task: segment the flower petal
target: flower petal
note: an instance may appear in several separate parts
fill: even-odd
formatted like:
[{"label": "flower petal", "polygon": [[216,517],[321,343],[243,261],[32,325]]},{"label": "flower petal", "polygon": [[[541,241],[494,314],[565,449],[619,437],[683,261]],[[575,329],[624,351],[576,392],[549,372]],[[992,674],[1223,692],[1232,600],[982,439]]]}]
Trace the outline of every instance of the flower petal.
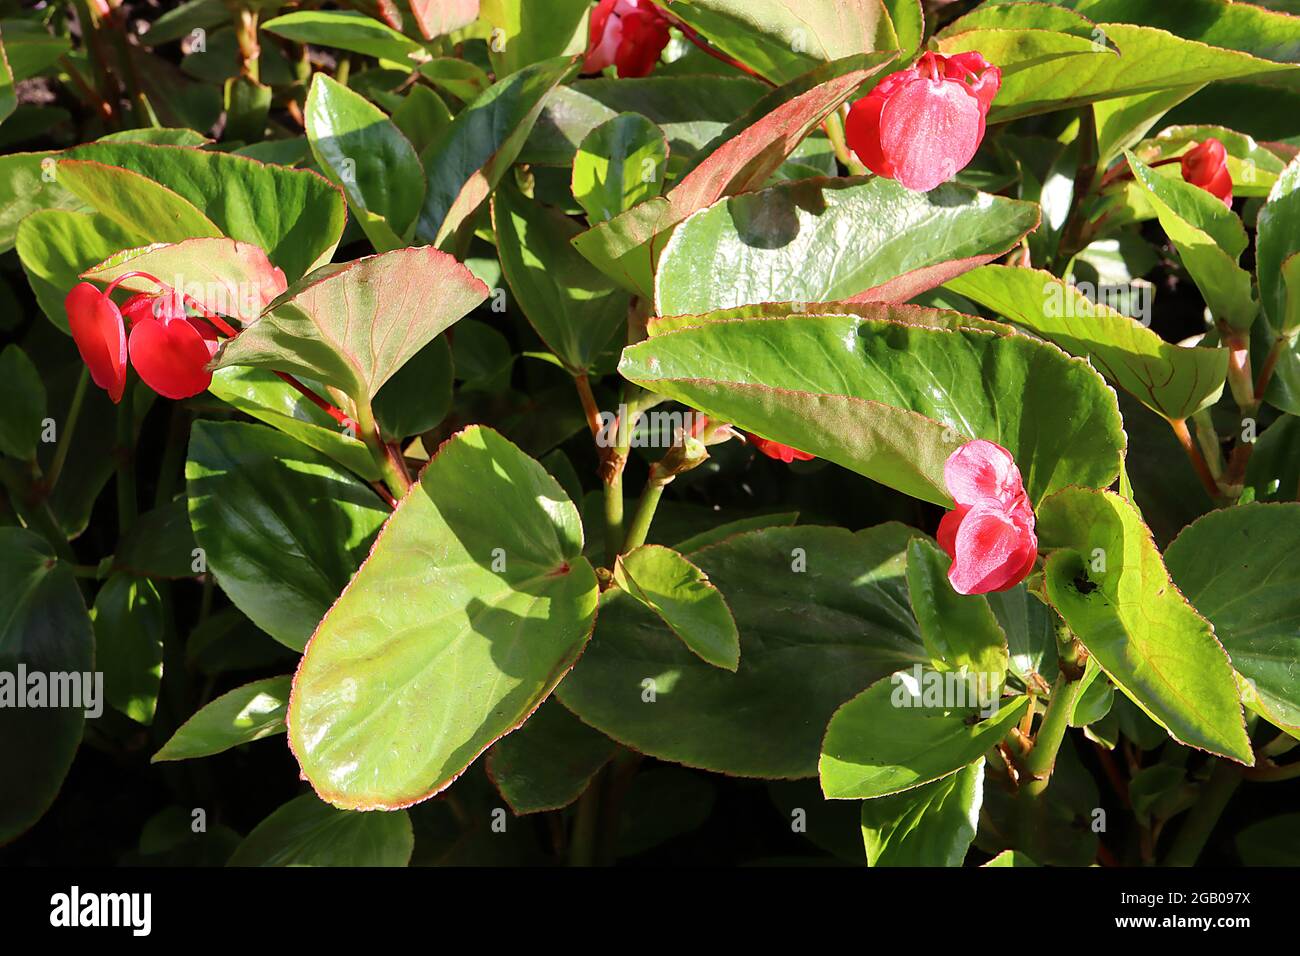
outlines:
[{"label": "flower petal", "polygon": [[1020,582],[1029,572],[1037,553],[1037,540],[1033,530],[994,503],[972,507],[961,521],[954,540],[955,557],[949,572],[949,580],[957,592],[963,594],[979,594],[1008,589]]},{"label": "flower petal", "polygon": [[917,78],[900,86],[888,99],[880,115],[880,140],[882,155],[893,165],[897,182],[914,191],[928,191],[951,179],[970,162],[979,146],[984,133],[983,110],[979,99],[961,82],[944,78],[937,79]]},{"label": "flower petal", "polygon": [[1023,492],[1021,474],[1010,452],[996,443],[980,439],[964,444],[949,456],[944,465],[944,479],[949,493],[958,504],[972,506],[991,499],[1010,506]]},{"label": "flower petal", "polygon": [[92,284],[83,282],[75,286],[64,299],[71,334],[95,384],[106,390],[114,403],[120,402],[125,386],[128,349],[122,313],[111,299]]},{"label": "flower petal", "polygon": [[153,318],[139,320],[131,331],[129,346],[131,361],[143,381],[162,396],[173,399],[189,398],[210,386],[212,374],[206,367],[212,358],[212,352],[201,331],[188,321],[174,321],[165,323]]}]

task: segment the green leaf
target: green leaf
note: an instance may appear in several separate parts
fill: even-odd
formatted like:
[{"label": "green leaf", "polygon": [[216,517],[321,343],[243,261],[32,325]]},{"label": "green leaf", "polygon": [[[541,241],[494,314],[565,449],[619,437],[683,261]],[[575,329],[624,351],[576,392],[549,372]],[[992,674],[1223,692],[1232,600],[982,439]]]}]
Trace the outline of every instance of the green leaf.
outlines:
[{"label": "green leaf", "polygon": [[590,8],[589,0],[551,0],[544,8],[528,0],[481,0],[479,18],[487,27],[490,35],[488,49],[493,69],[498,77],[504,77],[531,65],[560,56],[567,56],[585,51],[587,44],[587,13]]},{"label": "green leaf", "polygon": [[961,327],[926,327],[962,321],[958,315],[914,308],[861,303],[856,314],[794,314],[781,317],[709,321],[661,334],[624,350],[620,371],[629,380],[762,436],[815,454],[921,499],[950,506],[941,466],[958,444],[975,437],[996,441],[1014,454],[1033,502],[1071,483],[1105,488],[1117,475],[1124,441],[1114,394],[1084,360],[1069,358],[1054,346],[1022,336]]},{"label": "green leaf", "polygon": [[1128,148],[1135,148],[1146,162],[1152,161],[1142,151],[1139,141],[1164,114],[1203,88],[1200,84],[1190,86],[1137,94],[1103,100],[1093,104],[1097,144],[1097,169],[1104,169]]},{"label": "green leaf", "polygon": [[1110,381],[1136,397],[1155,412],[1171,420],[1188,418],[1192,413],[1219,401],[1227,373],[1228,351],[1222,348],[1182,347],[1164,340],[1146,325],[1084,295],[1073,286],[1044,271],[988,265],[947,282],[945,287],[1052,341],[1070,353],[1089,359]]},{"label": "green leaf", "polygon": [[244,685],[217,698],[203,707],[186,721],[151,759],[153,763],[204,757],[223,752],[236,746],[286,732],[286,714],[292,679],[287,675],[257,681]]},{"label": "green leaf", "polygon": [[337,48],[390,61],[407,69],[414,69],[416,62],[429,56],[420,44],[376,19],[359,11],[295,11],[272,19],[262,24],[262,29],[281,37],[301,43]]},{"label": "green leaf", "polygon": [[410,0],[410,8],[421,34],[426,39],[430,39],[459,30],[474,22],[478,17],[480,9],[480,0]]},{"label": "green leaf", "polygon": [[451,350],[445,336],[438,336],[403,365],[393,377],[379,390],[374,400],[374,411],[382,437],[386,440],[397,440],[430,431],[443,421],[451,407],[453,396],[453,363]]},{"label": "green leaf", "polygon": [[195,568],[195,542],[189,519],[187,501],[182,497],[142,514],[118,542],[112,565],[113,570],[136,576],[177,579],[194,577],[198,573]]},{"label": "green leaf", "polygon": [[392,121],[407,139],[418,154],[422,154],[441,137],[452,121],[452,114],[444,102],[429,86],[415,85],[392,112]]},{"label": "green leaf", "polygon": [[96,667],[103,672],[105,698],[109,704],[138,723],[150,726],[156,709],[163,668],[163,639],[166,623],[162,599],[155,585],[147,579],[116,573],[108,579],[98,593],[91,613],[96,639]]},{"label": "green leaf", "polygon": [[352,867],[403,867],[408,865],[414,848],[414,833],[408,814],[404,812],[366,814],[339,810],[325,804],[309,793],[286,803],[261,822],[241,843],[228,862],[228,866],[329,866]]},{"label": "green leaf", "polygon": [[644,545],[617,557],[613,578],[622,589],[658,615],[689,649],[706,662],[735,673],[739,660],[739,635],[730,610],[723,596],[709,580],[707,575],[678,552],[660,545]]},{"label": "green leaf", "polygon": [[1229,660],[1209,623],[1185,600],[1172,581],[1150,534],[1135,508],[1122,497],[1109,492],[1069,487],[1046,500],[1037,512],[1037,529],[1041,549],[1052,552],[1045,563],[1047,595],[1058,612],[1116,685],[1179,742],[1252,765],[1254,761]]},{"label": "green leaf", "polygon": [[230,599],[269,635],[299,651],[356,570],[389,513],[373,490],[307,446],[262,425],[199,421],[192,430],[186,470],[191,524],[208,566]]},{"label": "green leaf", "polygon": [[1062,12],[1043,4],[1001,4],[1002,9],[1024,8],[1015,12],[1020,21],[1014,27],[986,28],[971,20],[972,29],[966,29],[968,18],[959,19],[945,29],[936,46],[945,55],[976,50],[1003,70],[1003,82],[989,115],[990,123],[1000,123],[1026,116],[1075,107],[1107,99],[1290,71],[1294,68],[1182,38],[1162,30],[1116,22],[1096,23],[1077,16],[1082,34],[1059,33],[1059,25],[1029,26],[1030,18],[1042,16],[1056,20]]},{"label": "green leaf", "polygon": [[118,250],[139,245],[146,239],[137,232],[125,231],[105,216],[57,209],[36,211],[23,219],[16,232],[15,246],[28,281],[42,309],[56,327],[66,332],[68,327],[64,303],[68,291],[78,282],[83,271],[96,265]]},{"label": "green leaf", "polygon": [[351,210],[377,250],[382,252],[401,247],[424,199],[424,173],[414,147],[383,112],[360,95],[322,73],[316,73],[307,97],[305,112],[307,137],[314,157],[332,181],[342,188]]},{"label": "green leaf", "polygon": [[976,833],[983,796],[985,759],[981,758],[956,773],[904,793],[863,801],[861,825],[869,866],[960,866]]},{"label": "green leaf", "polygon": [[217,226],[193,204],[170,189],[138,173],[94,161],[63,159],[58,162],[56,169],[62,185],[88,205],[113,221],[124,230],[139,232],[154,242],[176,242],[195,237],[219,237],[221,233]]},{"label": "green leaf", "polygon": [[1177,249],[1181,260],[1202,293],[1214,317],[1239,330],[1248,329],[1258,310],[1252,291],[1250,274],[1236,263],[1249,242],[1244,227],[1233,211],[1206,191],[1172,176],[1163,176],[1144,164],[1130,151],[1127,156],[1137,182],[1145,191],[1166,233]]},{"label": "green leaf", "polygon": [[658,195],[665,180],[668,156],[668,143],[663,131],[651,121],[637,113],[623,113],[595,128],[584,138],[575,158],[572,176],[572,192],[592,224],[608,220],[637,204]]},{"label": "green leaf", "polygon": [[994,711],[995,697],[986,712],[965,703],[976,695],[953,676],[922,670],[919,665],[911,671],[901,671],[877,682],[838,709],[827,727],[818,769],[824,794],[831,799],[872,799],[902,792],[945,777],[974,762],[1008,733],[1024,712],[1030,698],[1019,696]]},{"label": "green leaf", "polygon": [[994,868],[1035,867],[1039,865],[1025,854],[1019,851],[1008,849],[1001,852],[982,866]]},{"label": "green leaf", "polygon": [[1300,839],[1296,839],[1300,831],[1300,813],[1292,812],[1271,817],[1252,823],[1237,834],[1235,843],[1238,854],[1246,866],[1294,867],[1300,864]]},{"label": "green leaf", "polygon": [[473,425],[445,443],[394,513],[353,582],[321,622],[298,669],[290,711],[290,743],[309,782],[335,806],[375,809],[410,805],[442,791],[490,744],[522,724],[568,671],[588,641],[596,610],[597,582],[590,564],[582,556],[582,531],[578,511],[542,467],[492,430]]},{"label": "green leaf", "polygon": [[361,440],[348,434],[331,417],[270,371],[246,367],[230,367],[216,370],[208,391],[237,410],[269,425],[304,444],[328,456],[360,477],[369,481],[379,480],[381,476],[378,466]]},{"label": "green leaf", "polygon": [[1056,677],[1058,653],[1056,639],[1057,617],[1047,605],[1022,584],[1006,591],[990,593],[986,597],[1006,635],[1009,653],[1008,668],[1028,686],[1038,686],[1032,677],[1036,673],[1049,687]]},{"label": "green leaf", "polygon": [[893,58],[890,54],[852,56],[818,68],[765,96],[751,112],[728,128],[706,150],[708,156],[692,168],[665,197],[655,197],[606,222],[600,223],[573,241],[576,247],[595,265],[631,291],[648,296],[651,292],[656,258],[667,233],[696,212],[728,195],[761,188],[805,137]]},{"label": "green leaf", "polygon": [[665,766],[651,768],[637,774],[629,785],[620,816],[616,845],[618,858],[635,856],[657,847],[675,837],[697,830],[709,819],[717,798],[716,788],[706,775],[678,767]]},{"label": "green leaf", "polygon": [[[102,709],[103,699],[68,701],[76,706],[50,706],[50,675],[76,674],[72,687],[91,695],[93,641],[92,626],[71,568],[58,560],[44,541],[22,528],[0,527],[0,765],[6,768],[7,785],[0,787],[0,843],[8,843],[36,822],[55,799],[82,738],[86,710]],[[44,686],[40,706],[29,696]],[[17,707],[19,694],[27,706]]]},{"label": "green leaf", "polygon": [[554,699],[547,699],[521,728],[494,744],[487,753],[486,766],[488,775],[516,815],[555,810],[568,806],[581,796],[595,775],[613,756],[618,747],[614,742],[581,722]]},{"label": "green leaf", "polygon": [[1009,655],[1006,636],[984,595],[962,595],[953,590],[947,576],[952,561],[945,553],[925,539],[917,538],[910,543],[908,551],[907,576],[910,603],[917,620],[921,635],[936,670],[964,672],[986,681],[991,690],[1000,689],[1005,680]]},{"label": "green leaf", "polygon": [[1267,196],[1286,166],[1285,161],[1269,149],[1259,144],[1251,137],[1222,126],[1208,125],[1178,125],[1165,128],[1156,137],[1144,140],[1132,148],[1144,163],[1150,165],[1161,160],[1178,157],[1208,138],[1215,138],[1225,145],[1227,167],[1232,177],[1234,196]]},{"label": "green leaf", "polygon": [[67,37],[52,35],[43,24],[15,19],[4,20],[4,42],[5,54],[15,83],[19,83],[44,71],[70,50],[71,42]]},{"label": "green leaf", "polygon": [[1166,551],[1166,562],[1175,583],[1195,608],[1211,622],[1236,671],[1251,685],[1258,711],[1271,722],[1293,732],[1300,730],[1300,678],[1293,664],[1300,652],[1300,636],[1294,624],[1300,616],[1300,570],[1293,557],[1300,542],[1300,503],[1265,504],[1243,505],[1207,514],[1185,529]]},{"label": "green leaf", "polygon": [[708,664],[691,651],[654,613],[617,589],[604,594],[596,637],[557,693],[562,703],[590,725],[627,746],[653,757],[733,775],[769,778],[814,776],[822,731],[835,708],[864,685],[910,663],[927,659],[907,604],[904,564],[907,543],[917,532],[895,523],[857,532],[821,527],[772,528],[733,536],[689,556],[727,598],[740,633],[740,663],[735,674]]},{"label": "green leaf", "polygon": [[1289,279],[1284,267],[1300,252],[1300,157],[1291,162],[1279,176],[1258,216],[1257,225],[1256,266],[1259,281],[1261,304],[1272,328],[1288,334],[1300,327],[1300,308],[1291,303],[1292,299],[1300,300],[1300,276]]},{"label": "green leaf", "polygon": [[459,113],[444,135],[420,157],[427,175],[426,195],[414,231],[420,241],[442,246],[484,202],[513,163],[537,119],[546,98],[554,88],[569,78],[578,67],[578,58],[556,58],[537,63],[498,81]]},{"label": "green leaf", "polygon": [[491,79],[480,67],[468,61],[454,58],[438,58],[422,64],[419,70],[420,74],[436,87],[445,91],[458,99],[468,102],[473,100],[487,89],[491,84]]},{"label": "green leaf", "polygon": [[[82,273],[85,278],[105,284],[136,271],[146,273],[183,292],[195,302],[212,312],[236,318],[245,323],[255,320],[266,306],[286,290],[284,273],[271,264],[265,252],[257,246],[224,238],[193,238],[173,244],[158,244],[122,250]],[[142,276],[132,276],[120,282],[120,287],[133,292],[159,292],[158,284]]]},{"label": "green leaf", "polygon": [[224,345],[214,367],[245,365],[295,373],[342,390],[358,402],[367,401],[405,364],[440,333],[480,304],[488,295],[487,288],[451,256],[430,247],[400,249],[320,269],[293,286],[268,307],[261,317]]},{"label": "green leaf", "polygon": [[46,391],[39,371],[19,346],[11,344],[0,351],[0,453],[22,461],[35,461],[47,408]]},{"label": "green leaf", "polygon": [[512,183],[503,183],[493,198],[493,221],[503,273],[524,314],[546,344],[574,374],[588,371],[628,321],[629,297],[572,248],[569,241],[581,231],[579,225],[559,211],[524,197]]},{"label": "green leaf", "polygon": [[18,104],[14,76],[7,57],[3,40],[3,35],[0,35],[0,123],[13,114]]},{"label": "green leaf", "polygon": [[765,514],[743,518],[715,525],[707,530],[675,543],[672,548],[680,553],[687,554],[718,543],[732,536],[750,531],[774,527],[791,526],[797,523],[799,511],[781,513]]},{"label": "green leaf", "polygon": [[951,183],[928,193],[915,193],[884,177],[789,182],[726,199],[692,216],[674,232],[661,257],[655,281],[656,310],[665,315],[696,313],[745,304],[778,301],[903,301],[1003,254],[1039,223],[1037,205],[988,195]]},{"label": "green leaf", "polygon": [[225,236],[262,248],[291,281],[330,259],[345,226],[346,210],[343,198],[337,189],[317,173],[259,162],[232,154],[174,146],[124,142],[86,144],[63,155],[73,160],[89,160],[126,169],[162,184],[202,211]]},{"label": "green leaf", "polygon": [[819,61],[828,61],[865,51],[898,49],[899,40],[883,0],[680,0],[672,9],[673,14],[707,37],[714,45],[775,83],[785,83],[817,65]]}]

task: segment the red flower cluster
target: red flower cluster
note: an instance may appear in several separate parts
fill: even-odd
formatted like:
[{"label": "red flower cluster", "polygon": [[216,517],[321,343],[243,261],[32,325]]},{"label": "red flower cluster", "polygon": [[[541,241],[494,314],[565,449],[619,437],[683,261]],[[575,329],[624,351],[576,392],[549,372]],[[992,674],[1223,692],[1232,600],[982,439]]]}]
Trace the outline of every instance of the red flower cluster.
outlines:
[{"label": "red flower cluster", "polygon": [[1006,590],[1021,582],[1029,574],[1037,555],[1034,512],[1023,487],[1021,474],[1010,452],[995,443],[978,439],[962,446],[947,459],[944,468],[945,485],[958,506],[942,518],[936,535],[939,544],[952,560],[948,580],[959,594],[978,594]]},{"label": "red flower cluster", "polygon": [[204,319],[188,316],[180,297],[171,291],[158,294],[135,294],[119,308],[110,297],[116,281],[104,293],[88,282],[76,285],[65,298],[70,331],[95,384],[106,390],[114,403],[120,402],[125,388],[128,358],[144,382],[162,396],[174,399],[188,398],[208,388],[213,374],[207,368],[219,344],[217,330]]},{"label": "red flower cluster", "polygon": [[650,0],[601,0],[590,16],[589,40],[583,70],[588,73],[598,72],[615,64],[619,78],[644,77],[650,73],[670,39],[668,22]]},{"label": "red flower cluster", "polygon": [[888,75],[866,96],[853,104],[845,126],[847,143],[872,173],[894,179],[911,190],[927,191],[951,179],[972,160],[984,136],[987,112],[1001,85],[1001,71],[988,63],[980,53],[971,51],[947,57],[927,51],[912,67]]},{"label": "red flower cluster", "polygon": [[1226,162],[1227,152],[1222,142],[1215,138],[1209,138],[1181,156],[1181,170],[1183,179],[1188,183],[1196,186],[1214,195],[1227,205],[1231,207],[1233,183]]}]

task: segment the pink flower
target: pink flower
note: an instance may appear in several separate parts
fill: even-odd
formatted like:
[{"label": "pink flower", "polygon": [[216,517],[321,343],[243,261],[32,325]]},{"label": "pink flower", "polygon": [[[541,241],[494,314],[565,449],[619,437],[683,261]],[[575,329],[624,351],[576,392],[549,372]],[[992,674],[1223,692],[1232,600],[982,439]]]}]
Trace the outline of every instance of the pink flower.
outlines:
[{"label": "pink flower", "polygon": [[590,15],[589,42],[582,72],[595,73],[615,64],[619,78],[648,76],[671,38],[667,21],[650,0],[602,0]]},{"label": "pink flower", "polygon": [[1214,138],[1209,138],[1181,156],[1181,171],[1184,180],[1214,195],[1227,205],[1231,207],[1233,183],[1226,162],[1226,150],[1222,142]]},{"label": "pink flower", "polygon": [[846,123],[846,140],[863,164],[878,175],[894,179],[909,189],[926,192],[951,179],[972,160],[984,136],[987,112],[1000,87],[1001,72],[976,51],[947,56],[925,52],[912,67],[886,76],[868,95],[853,104]]},{"label": "pink flower", "polygon": [[944,463],[944,481],[958,507],[943,517],[937,532],[938,543],[952,560],[948,578],[955,591],[962,594],[979,594],[1006,590],[1023,581],[1031,569],[1038,554],[1034,512],[1023,487],[1021,474],[1010,452],[995,443],[977,439],[960,447]]},{"label": "pink flower", "polygon": [[759,451],[766,456],[788,464],[796,460],[802,461],[813,460],[815,456],[786,445],[750,434],[746,438]]}]

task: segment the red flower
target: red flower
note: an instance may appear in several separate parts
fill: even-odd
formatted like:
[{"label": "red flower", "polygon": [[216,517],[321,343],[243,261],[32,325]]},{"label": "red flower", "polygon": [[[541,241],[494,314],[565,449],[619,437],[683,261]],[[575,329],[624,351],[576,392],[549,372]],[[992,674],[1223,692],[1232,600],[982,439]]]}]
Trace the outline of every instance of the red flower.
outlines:
[{"label": "red flower", "polygon": [[954,177],[974,156],[984,136],[987,113],[1000,86],[1001,72],[974,51],[947,57],[927,51],[912,67],[886,76],[868,95],[853,104],[846,123],[846,140],[862,162],[875,174],[893,179],[912,190],[927,191]]},{"label": "red flower", "polygon": [[1181,159],[1181,168],[1183,179],[1188,183],[1198,187],[1212,194],[1231,207],[1232,198],[1232,180],[1226,164],[1226,150],[1222,142],[1215,138],[1209,138],[1184,154]]},{"label": "red flower", "polygon": [[746,439],[762,453],[771,458],[776,459],[788,464],[796,460],[802,461],[813,460],[815,456],[786,445],[750,434]]},{"label": "red flower", "polygon": [[1034,512],[1024,491],[1020,472],[1010,452],[995,443],[978,439],[961,446],[945,461],[944,482],[958,507],[943,517],[936,536],[939,544],[952,560],[948,580],[959,594],[978,594],[1007,590],[1026,578],[1038,554]]},{"label": "red flower", "polygon": [[[212,375],[207,368],[219,344],[216,330],[204,320],[187,316],[179,298],[172,294],[131,296],[120,310],[108,295],[89,283],[80,283],[66,296],[65,305],[73,338],[94,382],[106,390],[114,403],[120,402],[124,390],[128,357],[143,381],[162,396],[174,399],[188,398],[208,388]],[[125,327],[124,315],[130,322],[129,340]]]},{"label": "red flower", "polygon": [[648,76],[670,39],[668,22],[650,0],[602,0],[590,15],[589,44],[582,71],[589,73],[598,72],[611,65],[616,65],[619,78]]}]

